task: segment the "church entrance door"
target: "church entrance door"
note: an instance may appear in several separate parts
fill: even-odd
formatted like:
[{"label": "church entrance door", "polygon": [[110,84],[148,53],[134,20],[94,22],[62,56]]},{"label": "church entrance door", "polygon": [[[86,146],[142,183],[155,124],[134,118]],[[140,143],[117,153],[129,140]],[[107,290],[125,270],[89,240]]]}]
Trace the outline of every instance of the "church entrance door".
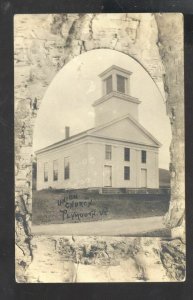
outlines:
[{"label": "church entrance door", "polygon": [[112,187],[112,166],[105,165],[104,168],[104,187]]}]

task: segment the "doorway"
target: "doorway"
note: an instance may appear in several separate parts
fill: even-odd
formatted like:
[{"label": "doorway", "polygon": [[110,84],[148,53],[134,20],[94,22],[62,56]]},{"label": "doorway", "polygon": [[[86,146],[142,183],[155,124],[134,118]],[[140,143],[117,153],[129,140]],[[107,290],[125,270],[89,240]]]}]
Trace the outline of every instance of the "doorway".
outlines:
[{"label": "doorway", "polygon": [[143,188],[147,188],[147,169],[141,169],[141,187]]},{"label": "doorway", "polygon": [[104,168],[104,187],[112,187],[112,166],[105,165]]}]

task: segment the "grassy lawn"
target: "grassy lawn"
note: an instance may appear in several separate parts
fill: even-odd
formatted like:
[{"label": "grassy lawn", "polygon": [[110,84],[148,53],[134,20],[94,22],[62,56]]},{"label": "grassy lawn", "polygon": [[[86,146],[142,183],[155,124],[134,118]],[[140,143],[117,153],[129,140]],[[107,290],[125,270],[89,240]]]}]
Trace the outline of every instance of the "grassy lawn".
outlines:
[{"label": "grassy lawn", "polygon": [[44,190],[40,191],[33,191],[32,218],[33,224],[53,224],[96,221],[100,220],[121,219],[149,217],[163,215],[167,212],[169,204],[169,195],[128,195],[124,194],[118,195],[98,194],[89,192],[89,193],[81,191],[71,192],[71,199],[69,199],[69,193],[67,193],[63,190]]}]

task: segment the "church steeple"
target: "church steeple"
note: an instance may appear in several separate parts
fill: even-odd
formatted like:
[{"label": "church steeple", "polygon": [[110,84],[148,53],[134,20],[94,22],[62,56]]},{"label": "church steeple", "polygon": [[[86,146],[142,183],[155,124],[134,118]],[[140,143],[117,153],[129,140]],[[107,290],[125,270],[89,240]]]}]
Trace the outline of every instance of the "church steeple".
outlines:
[{"label": "church steeple", "polygon": [[103,86],[103,95],[109,94],[110,92],[115,91],[125,94],[129,95],[129,85],[131,72],[123,69],[114,65],[113,65],[98,76],[101,78]]},{"label": "church steeple", "polygon": [[138,104],[141,102],[136,98],[130,96],[130,77],[132,73],[129,71],[114,65],[109,68],[99,75],[102,81],[102,97],[94,102],[93,106],[95,110],[95,126],[98,126],[108,122],[124,115],[130,113],[133,118],[138,119]]}]

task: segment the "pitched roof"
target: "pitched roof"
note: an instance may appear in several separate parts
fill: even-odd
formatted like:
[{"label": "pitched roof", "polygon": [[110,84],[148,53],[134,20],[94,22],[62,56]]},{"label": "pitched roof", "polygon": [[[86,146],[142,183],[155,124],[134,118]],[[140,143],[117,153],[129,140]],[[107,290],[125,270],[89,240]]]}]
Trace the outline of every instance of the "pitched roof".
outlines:
[{"label": "pitched roof", "polygon": [[[123,120],[128,118],[131,122],[135,124],[139,129],[157,145],[157,147],[161,147],[161,143],[150,133],[136,120],[129,114],[127,114],[123,116],[106,123],[98,126],[81,132],[77,134],[73,135],[66,139],[64,139],[50,145],[36,151],[35,153],[37,154],[42,153],[48,150],[50,150],[54,148],[62,146],[66,144],[72,143],[87,136],[92,136],[93,133],[95,138],[97,135],[96,133],[97,131],[110,126]],[[100,135],[97,136],[100,138]]]},{"label": "pitched roof", "polygon": [[127,74],[130,75],[132,74],[132,72],[128,70],[122,68],[116,65],[113,65],[111,66],[100,74],[99,73],[99,77],[102,77],[108,73],[113,70],[116,70]]},{"label": "pitched roof", "polygon": [[34,152],[37,154],[41,152],[43,152],[47,150],[49,150],[58,146],[58,147],[64,144],[67,144],[73,141],[86,136],[89,131],[93,129],[93,128],[86,130],[79,133],[71,136],[65,139],[63,139],[59,141],[45,147],[37,150]]},{"label": "pitched roof", "polygon": [[148,131],[135,119],[128,113],[127,114],[102,125],[101,125],[89,130],[89,133],[92,133],[101,129],[109,126],[127,118],[133,123],[147,136],[159,147],[162,145],[152,134]]}]

